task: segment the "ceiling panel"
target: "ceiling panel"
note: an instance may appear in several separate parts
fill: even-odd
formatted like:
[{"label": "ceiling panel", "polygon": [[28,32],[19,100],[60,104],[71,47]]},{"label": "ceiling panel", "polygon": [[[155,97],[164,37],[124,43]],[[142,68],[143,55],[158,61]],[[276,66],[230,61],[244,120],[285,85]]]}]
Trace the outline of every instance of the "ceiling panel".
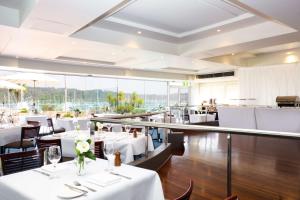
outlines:
[{"label": "ceiling panel", "polygon": [[245,13],[245,11],[229,4],[221,0],[188,0],[190,1],[182,0],[138,0],[136,1],[117,13],[113,15],[113,17],[157,28],[176,33],[180,33],[189,31],[203,27],[226,20],[236,17]]},{"label": "ceiling panel", "polygon": [[25,2],[28,0],[0,0],[0,5],[4,6],[9,8],[16,9],[20,10],[22,7],[23,6],[23,2]]}]

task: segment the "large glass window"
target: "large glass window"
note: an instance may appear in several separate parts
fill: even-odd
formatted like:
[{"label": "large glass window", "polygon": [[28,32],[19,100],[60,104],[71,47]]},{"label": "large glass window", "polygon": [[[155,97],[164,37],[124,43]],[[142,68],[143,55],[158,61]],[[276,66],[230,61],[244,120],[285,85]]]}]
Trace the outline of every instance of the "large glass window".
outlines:
[{"label": "large glass window", "polygon": [[168,102],[168,96],[167,91],[168,93],[168,88],[167,82],[157,81],[145,81],[145,107],[149,109],[156,108],[160,106],[164,107],[167,106]]},{"label": "large glass window", "polygon": [[34,93],[34,88],[33,83],[30,83],[26,85],[27,90],[24,93],[24,101],[27,102],[31,102],[34,94],[36,98],[37,107],[41,110],[45,112],[48,111],[63,111],[65,108],[65,76],[63,75],[47,75],[47,77],[49,77],[54,80],[56,81],[54,82],[36,82],[35,95]]},{"label": "large glass window", "polygon": [[[46,74],[52,79],[57,80],[54,82],[36,82],[34,91],[34,83],[29,82],[24,85],[26,89],[22,92],[10,90],[10,92],[4,89],[0,89],[0,100],[4,108],[8,103],[8,94],[10,94],[10,99],[11,105],[16,107],[17,103],[24,105],[20,102],[27,102],[28,107],[33,104],[34,95],[37,109],[45,112],[52,111],[71,111],[77,109],[81,111],[94,112],[108,111],[110,110],[117,109],[125,111],[131,111],[135,109],[144,110],[149,110],[155,108],[167,106],[168,102],[168,85],[166,81],[160,81],[129,79],[122,79],[84,76],[64,75],[58,75]],[[0,70],[0,75],[3,76],[23,72],[15,72]],[[184,95],[179,94],[184,97]]]},{"label": "large glass window", "polygon": [[175,86],[171,86],[170,89],[170,106],[180,105],[183,106],[188,104],[189,102],[189,88],[187,87]]}]

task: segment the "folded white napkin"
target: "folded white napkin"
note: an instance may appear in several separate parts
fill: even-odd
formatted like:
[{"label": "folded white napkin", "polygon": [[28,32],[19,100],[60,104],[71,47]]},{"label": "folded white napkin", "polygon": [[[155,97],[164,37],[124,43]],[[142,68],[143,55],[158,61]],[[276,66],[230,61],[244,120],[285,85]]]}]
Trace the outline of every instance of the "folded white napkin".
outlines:
[{"label": "folded white napkin", "polygon": [[41,169],[51,173],[54,172],[60,171],[65,169],[69,166],[62,164],[57,164],[55,168],[54,167],[51,163],[50,165],[46,165],[41,167]]},{"label": "folded white napkin", "polygon": [[86,182],[103,187],[105,187],[119,182],[120,180],[121,182],[121,177],[116,176],[108,173],[97,173],[99,174],[94,174],[94,175],[86,179]]}]

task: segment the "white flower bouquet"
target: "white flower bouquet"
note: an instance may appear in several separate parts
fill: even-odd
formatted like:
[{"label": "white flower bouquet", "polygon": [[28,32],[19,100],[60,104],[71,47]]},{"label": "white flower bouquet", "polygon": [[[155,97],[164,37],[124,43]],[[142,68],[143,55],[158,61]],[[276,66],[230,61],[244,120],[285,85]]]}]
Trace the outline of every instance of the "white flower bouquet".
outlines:
[{"label": "white flower bouquet", "polygon": [[75,150],[77,157],[78,174],[81,174],[84,169],[85,165],[85,158],[90,158],[88,159],[96,160],[96,158],[92,151],[91,151],[90,147],[92,142],[90,138],[85,138],[81,136],[79,136],[76,141],[75,144]]}]

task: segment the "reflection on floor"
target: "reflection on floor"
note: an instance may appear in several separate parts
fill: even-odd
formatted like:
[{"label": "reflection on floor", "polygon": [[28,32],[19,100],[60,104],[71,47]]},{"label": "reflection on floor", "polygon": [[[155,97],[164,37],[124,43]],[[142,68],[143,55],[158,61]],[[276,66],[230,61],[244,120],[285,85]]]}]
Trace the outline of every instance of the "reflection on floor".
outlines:
[{"label": "reflection on floor", "polygon": [[[233,180],[233,186],[232,191],[236,194],[243,200],[283,200],[285,199],[300,200],[300,141],[285,139],[263,138],[248,136],[233,136],[233,152],[232,156]],[[193,178],[195,185],[191,200],[221,200],[225,198],[226,194],[226,156],[227,146],[226,135],[214,133],[206,134],[190,134],[185,137],[185,152],[183,156],[174,156],[159,172],[162,180],[165,194],[167,199],[172,199],[183,193],[188,184],[188,178]]]}]

